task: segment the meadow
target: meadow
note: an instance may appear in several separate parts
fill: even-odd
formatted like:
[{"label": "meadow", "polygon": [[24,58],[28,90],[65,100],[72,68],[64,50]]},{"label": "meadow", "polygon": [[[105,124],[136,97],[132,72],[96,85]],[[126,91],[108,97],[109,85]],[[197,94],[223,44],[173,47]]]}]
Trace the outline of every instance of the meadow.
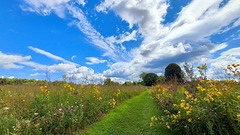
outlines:
[{"label": "meadow", "polygon": [[65,82],[65,84],[59,86],[47,85],[33,85],[29,84],[21,85],[8,85],[0,86],[1,91],[0,94],[0,134],[71,134],[77,130],[83,129],[95,122],[103,115],[107,113],[114,108],[119,105],[124,101],[142,93],[147,88],[143,86],[114,86],[92,85],[78,85],[73,83],[69,83]]},{"label": "meadow", "polygon": [[[107,135],[107,128],[112,132],[114,128],[121,133],[140,133],[163,134],[173,133],[171,134],[206,134],[212,135],[216,134],[229,135],[236,135],[240,134],[240,84],[237,80],[240,74],[237,69],[240,65],[228,65],[226,71],[233,74],[232,79],[223,81],[209,80],[206,76],[206,64],[198,67],[201,77],[183,83],[175,82],[160,84],[155,85],[151,87],[147,87],[140,85],[127,86],[121,85],[82,85],[63,81],[63,83],[56,85],[46,83],[40,84],[0,85],[0,134],[77,134],[88,133],[89,128],[100,119],[103,119],[102,124],[95,124],[98,126],[89,130],[90,133],[94,133],[97,128],[99,133],[102,128]],[[117,107],[118,112],[111,111]],[[109,117],[102,117],[110,113]],[[122,118],[123,124],[119,123]],[[114,126],[120,124],[119,128]],[[114,124],[109,123],[110,120]]]},{"label": "meadow", "polygon": [[[240,134],[240,83],[234,80],[239,77],[239,72],[236,70],[239,65],[232,64],[234,65],[228,65],[227,69],[233,74],[233,79],[224,81],[208,80],[203,76],[195,80],[189,81],[185,81],[185,83],[181,85],[157,85],[153,87],[149,92],[152,99],[156,101],[161,108],[160,108],[164,114],[160,116],[152,116],[150,126],[159,125],[163,126],[173,133],[180,134],[208,134],[212,135],[216,134],[221,135],[236,135]],[[206,65],[197,67],[202,75],[203,75]]]}]

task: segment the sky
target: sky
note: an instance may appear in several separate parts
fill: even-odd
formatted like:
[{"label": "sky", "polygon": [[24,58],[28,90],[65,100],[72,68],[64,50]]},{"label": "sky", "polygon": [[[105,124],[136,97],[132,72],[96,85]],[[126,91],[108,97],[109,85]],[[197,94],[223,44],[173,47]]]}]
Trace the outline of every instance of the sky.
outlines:
[{"label": "sky", "polygon": [[50,77],[51,81],[58,80],[62,80],[62,75],[64,74],[80,82],[86,77],[93,82],[103,82],[104,79],[109,77],[115,81],[139,81],[139,75],[143,72],[164,75],[164,71],[166,66],[171,63],[177,63],[182,67],[184,62],[190,63],[195,67],[206,63],[208,67],[207,74],[210,78],[215,79],[223,75],[223,70],[229,64],[240,64],[240,0],[102,0],[98,1],[92,0],[0,0],[0,77],[9,78],[46,79],[46,72]]}]

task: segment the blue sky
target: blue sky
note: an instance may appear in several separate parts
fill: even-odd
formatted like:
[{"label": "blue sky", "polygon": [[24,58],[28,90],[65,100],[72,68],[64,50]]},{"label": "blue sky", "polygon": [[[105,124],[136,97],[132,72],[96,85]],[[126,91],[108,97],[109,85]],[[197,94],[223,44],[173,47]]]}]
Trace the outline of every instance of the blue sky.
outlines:
[{"label": "blue sky", "polygon": [[206,63],[208,66],[208,70],[207,74],[210,78],[217,79],[217,76],[224,76],[222,72],[225,67],[229,64],[236,63],[240,63],[240,0],[140,0],[103,0],[99,1],[85,0],[0,0],[0,77],[39,79],[46,79],[46,71],[50,72],[51,80],[61,80],[61,76],[65,74],[74,78],[79,81],[86,77],[97,82],[102,82],[106,77],[110,77],[116,81],[123,81],[128,80],[132,81],[139,80],[139,75],[143,72],[153,72],[159,74],[164,74],[164,69],[168,64],[173,62],[182,66],[185,61],[196,66]]}]

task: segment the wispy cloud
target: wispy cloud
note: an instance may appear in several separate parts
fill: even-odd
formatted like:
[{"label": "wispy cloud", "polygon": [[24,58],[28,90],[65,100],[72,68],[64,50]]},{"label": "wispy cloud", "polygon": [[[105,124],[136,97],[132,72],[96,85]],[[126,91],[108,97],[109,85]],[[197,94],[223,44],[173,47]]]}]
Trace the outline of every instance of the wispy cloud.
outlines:
[{"label": "wispy cloud", "polygon": [[31,77],[35,76],[44,75],[46,74],[42,73],[33,73],[35,74],[30,74]]},{"label": "wispy cloud", "polygon": [[75,55],[71,57],[71,60],[74,60],[75,57],[76,59],[77,55]]},{"label": "wispy cloud", "polygon": [[86,62],[86,64],[90,65],[104,63],[108,61],[106,60],[99,60],[98,58],[94,57],[87,57],[85,58],[91,62]]},{"label": "wispy cloud", "polygon": [[37,53],[44,55],[50,58],[55,60],[64,62],[65,63],[76,65],[79,65],[70,61],[68,61],[58,56],[52,54],[46,51],[42,50],[38,48],[35,48],[31,46],[27,47]]}]

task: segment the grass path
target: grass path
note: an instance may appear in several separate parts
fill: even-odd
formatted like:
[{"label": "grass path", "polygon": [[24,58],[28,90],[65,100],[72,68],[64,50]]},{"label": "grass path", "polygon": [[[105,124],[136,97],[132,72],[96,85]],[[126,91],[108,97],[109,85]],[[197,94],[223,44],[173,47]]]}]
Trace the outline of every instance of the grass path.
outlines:
[{"label": "grass path", "polygon": [[125,102],[121,105],[117,107],[110,113],[104,117],[98,122],[88,129],[85,134],[88,135],[142,135],[140,134],[149,135],[147,134],[153,135],[164,134],[168,134],[168,132],[162,127],[160,127],[156,125],[152,127],[150,127],[151,119],[152,116],[159,116],[159,114],[161,114],[159,109],[155,102],[151,99],[147,92],[149,91],[145,91],[140,95],[133,98]]}]

